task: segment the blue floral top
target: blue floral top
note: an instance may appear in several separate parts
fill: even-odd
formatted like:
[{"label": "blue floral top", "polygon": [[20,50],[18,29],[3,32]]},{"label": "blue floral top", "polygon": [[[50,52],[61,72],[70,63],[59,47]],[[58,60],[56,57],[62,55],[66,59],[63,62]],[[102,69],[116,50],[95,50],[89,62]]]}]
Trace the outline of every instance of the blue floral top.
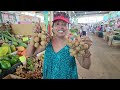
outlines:
[{"label": "blue floral top", "polygon": [[75,58],[71,56],[70,57],[69,48],[71,47],[67,46],[67,45],[58,52],[56,52],[58,53],[54,52],[53,46],[52,48],[52,43],[50,42],[46,48],[44,59],[43,72],[43,79],[78,79],[77,67],[76,65]]}]

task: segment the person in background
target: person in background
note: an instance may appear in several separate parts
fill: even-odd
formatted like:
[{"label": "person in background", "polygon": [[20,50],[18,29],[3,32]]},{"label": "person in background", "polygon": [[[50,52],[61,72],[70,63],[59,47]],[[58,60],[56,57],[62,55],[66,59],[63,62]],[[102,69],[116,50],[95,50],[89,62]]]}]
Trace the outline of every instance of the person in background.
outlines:
[{"label": "person in background", "polygon": [[82,35],[85,36],[86,36],[87,29],[87,25],[84,25],[82,29]]},{"label": "person in background", "polygon": [[[70,23],[68,14],[67,14],[64,12],[57,12],[54,14],[53,25],[53,30],[54,34],[51,40],[48,44],[45,49],[44,62],[43,67],[43,79],[78,79],[77,66],[76,67],[75,57],[70,55],[69,49],[71,48],[67,45],[66,39],[64,38],[69,32],[68,28],[68,24]],[[77,54],[77,58],[76,59],[81,61],[81,66],[87,69],[89,69],[91,62],[90,58],[91,54],[89,51],[86,51],[85,55],[81,57],[83,58],[81,59]],[[33,55],[33,54],[35,55],[43,51],[44,49],[43,49],[40,47],[39,46],[35,52],[33,52],[34,50],[34,46],[33,46],[34,44],[32,40],[31,41],[31,42],[27,49],[27,54],[29,57]]]}]

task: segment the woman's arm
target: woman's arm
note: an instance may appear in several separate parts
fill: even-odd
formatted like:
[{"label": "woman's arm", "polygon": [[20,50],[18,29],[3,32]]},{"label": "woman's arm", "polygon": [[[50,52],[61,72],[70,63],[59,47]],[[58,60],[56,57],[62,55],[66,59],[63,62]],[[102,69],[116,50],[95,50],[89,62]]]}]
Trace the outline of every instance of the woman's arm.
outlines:
[{"label": "woman's arm", "polygon": [[33,54],[35,50],[34,44],[33,37],[32,37],[29,44],[27,48],[27,57],[31,57]]},{"label": "woman's arm", "polygon": [[89,69],[91,64],[91,57],[90,59],[91,54],[90,51],[86,51],[86,53],[83,57],[83,55],[78,55],[76,58],[82,67],[86,69]]},{"label": "woman's arm", "polygon": [[35,51],[33,55],[34,56],[41,52],[45,50],[45,47],[39,46]]}]

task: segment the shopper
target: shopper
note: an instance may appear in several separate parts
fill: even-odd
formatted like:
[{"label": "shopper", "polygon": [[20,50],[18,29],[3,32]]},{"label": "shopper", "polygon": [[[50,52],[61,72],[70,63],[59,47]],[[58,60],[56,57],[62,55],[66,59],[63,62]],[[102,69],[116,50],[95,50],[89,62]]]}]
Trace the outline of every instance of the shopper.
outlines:
[{"label": "shopper", "polygon": [[83,36],[86,36],[87,28],[88,30],[87,24],[83,26],[82,33]]},{"label": "shopper", "polygon": [[[76,67],[75,57],[71,56],[70,55],[69,51],[70,47],[68,45],[67,47],[66,39],[63,37],[69,32],[68,27],[69,22],[70,24],[69,20],[69,16],[66,13],[62,12],[58,12],[54,15],[53,26],[53,31],[54,35],[51,41],[47,46],[45,50],[44,62],[43,71],[43,79],[78,79],[77,66]],[[81,59],[81,66],[87,69],[89,69],[90,63],[91,63],[90,58],[91,55],[89,51],[88,50],[84,56],[83,57],[82,55],[83,59]],[[33,44],[31,40],[31,43],[28,48],[27,51],[28,56],[32,56],[33,52],[31,51],[35,50],[33,48]],[[40,48],[38,48],[34,53],[35,55],[43,50]],[[78,61],[80,58],[81,57],[77,57]],[[86,61],[87,59],[87,63]]]}]

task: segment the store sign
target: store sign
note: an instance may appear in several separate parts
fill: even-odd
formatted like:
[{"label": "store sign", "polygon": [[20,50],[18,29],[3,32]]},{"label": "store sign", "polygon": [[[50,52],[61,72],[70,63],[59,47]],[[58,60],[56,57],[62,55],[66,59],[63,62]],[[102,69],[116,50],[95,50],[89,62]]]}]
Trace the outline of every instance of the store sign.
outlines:
[{"label": "store sign", "polygon": [[30,39],[27,37],[23,37],[23,41],[28,41]]}]

